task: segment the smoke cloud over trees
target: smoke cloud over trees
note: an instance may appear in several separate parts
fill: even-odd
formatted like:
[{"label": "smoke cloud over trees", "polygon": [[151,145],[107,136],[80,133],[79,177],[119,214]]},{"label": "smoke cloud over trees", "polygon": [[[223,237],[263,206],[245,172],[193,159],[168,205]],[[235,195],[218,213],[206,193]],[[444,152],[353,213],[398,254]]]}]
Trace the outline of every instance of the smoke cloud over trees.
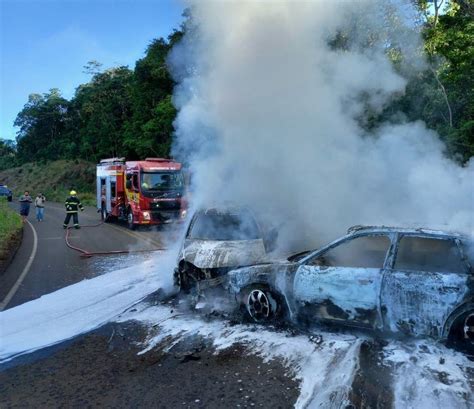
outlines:
[{"label": "smoke cloud over trees", "polygon": [[424,46],[409,18],[416,10],[393,3],[387,8],[386,3],[368,0],[356,2],[281,2],[275,3],[263,2],[189,2],[192,15],[182,42],[173,49],[169,59],[176,82],[174,100],[178,111],[174,155],[189,161],[193,172],[195,205],[200,206],[229,202],[248,205],[280,228],[285,246],[296,247],[310,243],[316,244],[343,233],[348,226],[358,223],[435,226],[468,232],[473,231],[473,194],[474,166],[469,162],[463,167],[446,156],[446,148],[435,131],[428,129],[424,122],[412,119],[394,106],[405,96],[411,76],[421,75],[430,63],[418,50]]}]

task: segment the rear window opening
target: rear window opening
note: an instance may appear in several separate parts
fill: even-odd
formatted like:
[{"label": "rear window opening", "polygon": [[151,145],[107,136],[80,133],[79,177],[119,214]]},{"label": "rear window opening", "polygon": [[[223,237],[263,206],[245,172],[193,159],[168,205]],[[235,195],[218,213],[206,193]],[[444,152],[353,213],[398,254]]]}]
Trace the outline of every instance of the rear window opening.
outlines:
[{"label": "rear window opening", "polygon": [[462,273],[466,272],[466,266],[463,264],[459,250],[456,244],[453,240],[403,236],[399,243],[397,255],[394,268],[397,270],[422,271],[431,272],[445,272]]}]

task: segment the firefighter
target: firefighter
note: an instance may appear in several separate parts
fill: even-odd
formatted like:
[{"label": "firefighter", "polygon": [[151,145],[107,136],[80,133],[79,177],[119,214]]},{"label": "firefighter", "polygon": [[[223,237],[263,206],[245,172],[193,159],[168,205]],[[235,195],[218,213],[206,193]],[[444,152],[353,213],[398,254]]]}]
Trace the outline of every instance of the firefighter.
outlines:
[{"label": "firefighter", "polygon": [[84,209],[79,199],[76,195],[77,195],[76,191],[72,190],[70,192],[70,197],[67,198],[65,203],[66,211],[66,217],[64,221],[63,227],[65,230],[68,226],[71,216],[73,217],[74,228],[79,229],[80,227],[78,221],[78,210],[84,211]]}]

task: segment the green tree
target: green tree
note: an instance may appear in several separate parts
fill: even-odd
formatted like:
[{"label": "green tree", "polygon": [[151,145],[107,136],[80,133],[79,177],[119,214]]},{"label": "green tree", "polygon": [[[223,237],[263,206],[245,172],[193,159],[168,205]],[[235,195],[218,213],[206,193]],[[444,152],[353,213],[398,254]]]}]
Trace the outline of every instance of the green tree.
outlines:
[{"label": "green tree", "polygon": [[4,139],[0,139],[0,170],[7,169],[15,166],[17,162],[16,155],[16,146],[14,141]]},{"label": "green tree", "polygon": [[168,156],[170,149],[173,130],[172,124],[176,115],[176,111],[171,103],[171,99],[174,83],[169,73],[166,61],[168,53],[172,47],[182,36],[182,32],[176,31],[166,41],[162,38],[153,40],[149,45],[143,58],[137,61],[134,72],[134,77],[131,94],[132,114],[124,129],[124,143],[131,155],[138,158],[151,155],[156,156]]},{"label": "green tree", "polygon": [[416,51],[419,58],[426,60],[426,68],[421,70],[404,60],[404,56],[397,44],[388,42],[387,52],[393,62],[395,67],[408,81],[405,94],[393,102],[380,114],[369,115],[369,127],[376,127],[382,122],[389,120],[399,121],[401,112],[406,119],[411,121],[421,119],[431,128],[436,130],[447,145],[448,152],[452,157],[464,162],[474,155],[474,24],[472,12],[472,1],[438,0],[432,1],[414,0],[420,12],[418,19],[419,29],[424,40],[423,48]]},{"label": "green tree", "polygon": [[61,158],[63,154],[64,133],[66,125],[66,119],[69,107],[69,102],[62,97],[58,89],[51,89],[49,93],[41,94],[31,94],[27,103],[17,116],[14,124],[20,128],[17,134],[18,158],[21,163],[33,160],[53,160]]},{"label": "green tree", "polygon": [[79,86],[71,103],[70,121],[68,125],[68,137],[70,142],[69,151],[76,151],[78,157],[96,161],[104,157],[119,156],[127,156],[127,150],[123,144],[123,128],[131,113],[130,102],[130,89],[133,72],[126,67],[116,67],[94,74],[90,82]]},{"label": "green tree", "polygon": [[433,125],[445,138],[451,153],[461,156],[461,160],[467,160],[474,155],[474,22],[472,14],[472,2],[465,2],[451,1],[448,5],[445,13],[440,15],[426,25],[424,32],[427,56],[440,93],[442,98],[438,100],[434,107],[442,112],[444,106],[443,120]]}]

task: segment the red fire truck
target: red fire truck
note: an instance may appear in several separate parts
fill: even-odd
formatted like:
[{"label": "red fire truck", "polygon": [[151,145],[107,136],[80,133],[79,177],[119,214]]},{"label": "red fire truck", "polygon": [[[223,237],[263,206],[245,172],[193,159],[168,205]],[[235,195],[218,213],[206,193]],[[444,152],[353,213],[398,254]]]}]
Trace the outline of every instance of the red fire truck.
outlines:
[{"label": "red fire truck", "polygon": [[109,221],[113,218],[126,221],[129,228],[133,229],[140,225],[153,225],[184,220],[186,215],[185,182],[181,164],[170,159],[154,158],[147,158],[142,161],[126,161],[122,158],[102,159],[97,166],[97,206],[103,220]]}]

